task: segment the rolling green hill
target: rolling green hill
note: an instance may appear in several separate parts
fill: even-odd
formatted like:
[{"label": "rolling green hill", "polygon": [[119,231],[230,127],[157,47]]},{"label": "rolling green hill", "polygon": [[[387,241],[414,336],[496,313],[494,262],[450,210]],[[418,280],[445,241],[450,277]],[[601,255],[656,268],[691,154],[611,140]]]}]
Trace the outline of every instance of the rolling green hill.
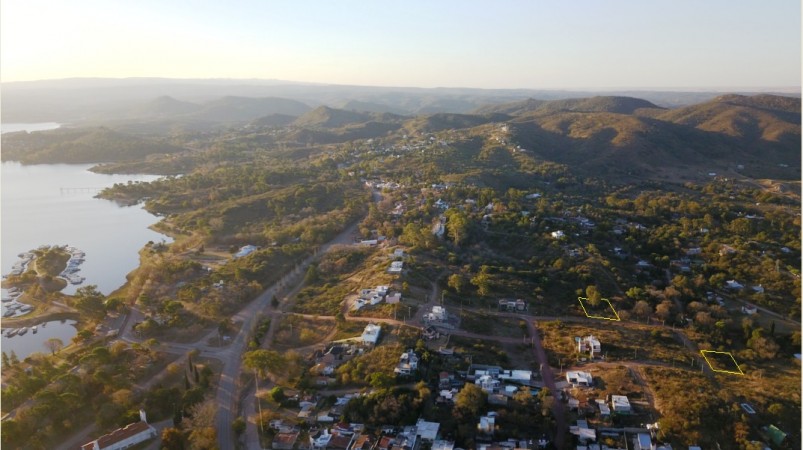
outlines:
[{"label": "rolling green hill", "polygon": [[662,109],[651,102],[637,98],[618,96],[597,96],[588,98],[577,98],[557,100],[539,100],[530,98],[526,100],[498,105],[490,105],[479,108],[475,112],[479,114],[496,113],[515,115],[523,115],[533,113],[541,115],[555,114],[562,112],[606,112],[624,114],[631,114],[640,109]]},{"label": "rolling green hill", "polygon": [[12,160],[27,163],[79,163],[132,161],[141,159],[150,155],[181,152],[182,148],[167,143],[118,132],[104,127],[97,128],[71,129],[61,129],[32,133],[21,132],[2,134],[2,161]]},{"label": "rolling green hill", "polygon": [[219,122],[229,122],[248,121],[273,114],[283,114],[297,117],[309,111],[309,106],[298,101],[288,99],[273,97],[254,98],[244,97],[228,96],[204,104],[202,108],[191,115],[192,119]]}]

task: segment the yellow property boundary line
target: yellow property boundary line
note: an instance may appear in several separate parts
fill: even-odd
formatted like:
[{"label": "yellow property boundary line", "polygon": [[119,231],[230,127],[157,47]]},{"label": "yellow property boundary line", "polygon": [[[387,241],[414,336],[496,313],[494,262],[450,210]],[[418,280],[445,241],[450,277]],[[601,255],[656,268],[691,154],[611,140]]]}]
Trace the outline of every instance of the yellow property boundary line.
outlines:
[{"label": "yellow property boundary line", "polygon": [[615,318],[600,316],[590,316],[587,311],[583,303],[583,299],[587,301],[587,298],[582,297],[578,297],[578,301],[579,301],[584,312],[587,318],[614,321],[619,321],[621,320],[618,314],[608,299],[601,299],[602,301],[607,302],[613,313]]},{"label": "yellow property boundary line", "polygon": [[[704,359],[711,369],[711,370],[715,372],[733,374],[744,375],[744,372],[740,368],[738,364],[733,356],[730,352],[724,352],[705,350],[701,350],[700,352]],[[721,370],[715,369],[711,363],[707,358],[706,353],[728,355],[733,362],[738,372],[731,371],[725,370]]]}]

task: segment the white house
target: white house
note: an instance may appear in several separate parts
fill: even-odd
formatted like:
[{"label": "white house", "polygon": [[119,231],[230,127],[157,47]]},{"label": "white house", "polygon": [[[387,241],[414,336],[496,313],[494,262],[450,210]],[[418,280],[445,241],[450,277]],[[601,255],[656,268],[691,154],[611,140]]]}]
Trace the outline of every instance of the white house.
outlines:
[{"label": "white house", "polygon": [[619,413],[629,414],[631,411],[631,407],[629,401],[627,397],[622,395],[611,395],[611,402],[612,408],[614,412]]},{"label": "white house", "polygon": [[425,315],[425,319],[429,321],[438,322],[444,322],[447,318],[447,314],[446,309],[438,305],[432,307],[431,312]]},{"label": "white house", "polygon": [[594,335],[590,335],[582,338],[576,338],[578,346],[576,350],[580,353],[584,353],[589,352],[592,356],[601,352],[601,345],[598,339],[593,336]]},{"label": "white house", "polygon": [[419,359],[415,352],[411,349],[408,349],[407,352],[402,353],[400,357],[400,361],[394,369],[394,373],[402,375],[409,375],[418,369],[418,365]]},{"label": "white house", "polygon": [[725,287],[729,289],[738,290],[744,288],[744,285],[734,280],[728,280]]},{"label": "white house", "polygon": [[600,411],[600,415],[604,417],[605,416],[610,416],[611,412],[611,411],[607,404],[606,404],[604,400],[600,399],[596,399],[596,403]]},{"label": "white house", "polygon": [[388,273],[399,274],[403,271],[403,266],[404,262],[402,261],[392,261],[390,267],[388,270]]},{"label": "white house", "polygon": [[587,372],[577,371],[567,371],[566,376],[566,381],[574,386],[580,386],[587,387],[593,385],[593,378],[591,374]]},{"label": "white house", "polygon": [[309,436],[310,445],[312,449],[318,450],[322,450],[326,448],[330,441],[332,436],[329,432],[329,430],[324,428],[316,433]]},{"label": "white house", "polygon": [[562,230],[552,231],[551,234],[552,238],[557,239],[561,239],[565,237],[565,233]]},{"label": "white house", "polygon": [[380,325],[372,324],[367,324],[361,336],[361,340],[364,344],[375,345],[378,341],[380,335],[381,329]]},{"label": "white house", "polygon": [[489,375],[481,375],[475,379],[475,384],[479,386],[484,392],[489,393],[493,393],[497,392],[500,386],[501,382],[497,379]]},{"label": "white house", "polygon": [[127,448],[157,436],[156,428],[147,423],[145,411],[140,410],[140,422],[136,422],[115,430],[81,446],[81,450],[115,450]]},{"label": "white house", "polygon": [[242,247],[241,247],[238,252],[233,256],[236,258],[240,258],[246,256],[255,251],[258,250],[258,247],[253,245],[247,245]]},{"label": "white house", "polygon": [[488,435],[493,435],[495,428],[495,419],[497,414],[494,412],[489,412],[487,415],[480,417],[479,422],[477,428],[478,433]]},{"label": "white house", "polygon": [[765,291],[765,290],[762,285],[754,285],[756,286],[752,286],[752,290],[757,293],[764,293]]},{"label": "white house", "polygon": [[437,437],[440,423],[436,422],[429,422],[422,419],[418,419],[415,426],[416,430],[415,433],[420,439],[431,442],[435,441]]},{"label": "white house", "polygon": [[397,292],[393,294],[386,296],[385,301],[389,304],[395,304],[400,303],[401,299],[401,293]]}]

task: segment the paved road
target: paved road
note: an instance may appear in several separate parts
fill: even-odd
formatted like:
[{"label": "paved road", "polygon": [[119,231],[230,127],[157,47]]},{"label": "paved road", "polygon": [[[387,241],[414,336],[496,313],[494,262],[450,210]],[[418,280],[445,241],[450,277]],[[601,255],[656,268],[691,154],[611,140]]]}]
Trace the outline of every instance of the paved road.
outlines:
[{"label": "paved road", "polygon": [[357,229],[357,222],[342,232],[332,240],[319,248],[317,252],[304,260],[294,272],[285,277],[279,282],[270,287],[237,314],[232,320],[242,322],[240,330],[222,356],[224,367],[222,371],[216,397],[218,408],[216,423],[219,445],[221,450],[235,449],[235,437],[230,424],[237,417],[238,407],[237,402],[239,387],[238,378],[242,368],[241,356],[246,347],[248,335],[260,315],[271,318],[271,329],[268,333],[269,337],[273,335],[277,319],[282,312],[270,308],[270,302],[274,295],[279,296],[280,288],[292,284],[297,290],[304,280],[302,275],[308,266],[322,254],[326,252],[335,245],[344,245],[352,243],[352,235]]},{"label": "paved road", "polygon": [[553,441],[557,449],[563,449],[565,436],[568,430],[563,403],[557,395],[554,375],[548,361],[547,356],[540,339],[540,334],[535,325],[535,321],[530,317],[519,315],[519,318],[526,321],[531,338],[532,337],[534,346],[533,351],[536,358],[540,364],[542,378],[546,387],[552,392],[554,400],[552,406],[552,411],[556,421],[556,427]]}]

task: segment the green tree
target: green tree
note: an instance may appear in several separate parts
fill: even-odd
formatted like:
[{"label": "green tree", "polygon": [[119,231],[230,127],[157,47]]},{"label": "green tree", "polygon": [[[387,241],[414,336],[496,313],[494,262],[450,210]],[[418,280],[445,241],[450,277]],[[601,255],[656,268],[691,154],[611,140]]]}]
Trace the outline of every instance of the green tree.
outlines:
[{"label": "green tree", "polygon": [[479,295],[484,296],[488,295],[490,293],[491,283],[491,277],[489,273],[489,266],[483,265],[478,273],[470,280],[471,284],[477,287]]},{"label": "green tree", "polygon": [[642,288],[638,287],[631,287],[626,291],[625,295],[629,298],[635,300],[643,300],[645,296],[645,292]]},{"label": "green tree", "polygon": [[465,286],[465,280],[461,274],[456,273],[449,276],[447,285],[457,293],[460,294]]},{"label": "green tree", "polygon": [[389,388],[393,385],[395,381],[393,377],[385,373],[381,372],[373,372],[369,377],[369,382],[371,386],[377,389],[385,389]]},{"label": "green tree", "polygon": [[586,289],[586,298],[588,302],[591,306],[597,306],[601,302],[602,296],[595,285],[589,285]]},{"label": "green tree", "polygon": [[46,348],[50,350],[52,355],[54,354],[63,348],[64,344],[62,340],[58,338],[49,338],[43,344]]},{"label": "green tree", "polygon": [[106,311],[104,303],[105,298],[95,285],[90,285],[77,289],[74,298],[74,302],[75,306],[81,313],[86,315],[95,320],[99,320],[105,317]]},{"label": "green tree", "polygon": [[246,428],[246,423],[244,419],[240,416],[235,419],[232,423],[232,429],[237,436],[241,435],[245,432]]},{"label": "green tree", "polygon": [[652,308],[649,303],[643,300],[639,300],[635,305],[633,309],[633,313],[638,317],[645,319],[647,319],[652,312]]},{"label": "green tree", "polygon": [[281,404],[286,398],[283,388],[276,386],[270,390],[268,394],[271,399],[276,403]]},{"label": "green tree", "polygon": [[285,359],[278,352],[271,350],[260,349],[247,352],[243,355],[243,364],[250,369],[259,371],[260,376],[264,376],[269,372],[278,373],[282,371],[285,364]]},{"label": "green tree", "polygon": [[183,428],[189,431],[189,443],[191,448],[201,450],[211,450],[217,448],[217,436],[215,426],[215,417],[217,409],[216,404],[212,400],[193,406],[190,411],[190,417],[186,418],[183,423]]},{"label": "green tree", "polygon": [[446,228],[449,235],[452,239],[455,245],[459,246],[468,238],[469,222],[465,212],[455,209],[449,209],[446,214],[447,218]]},{"label": "green tree", "polygon": [[467,417],[477,417],[482,409],[484,408],[487,402],[487,397],[484,391],[480,387],[475,384],[466,384],[455,397],[455,409],[458,410]]},{"label": "green tree", "polygon": [[161,450],[184,450],[184,440],[181,431],[177,428],[174,427],[164,428],[161,434]]}]

